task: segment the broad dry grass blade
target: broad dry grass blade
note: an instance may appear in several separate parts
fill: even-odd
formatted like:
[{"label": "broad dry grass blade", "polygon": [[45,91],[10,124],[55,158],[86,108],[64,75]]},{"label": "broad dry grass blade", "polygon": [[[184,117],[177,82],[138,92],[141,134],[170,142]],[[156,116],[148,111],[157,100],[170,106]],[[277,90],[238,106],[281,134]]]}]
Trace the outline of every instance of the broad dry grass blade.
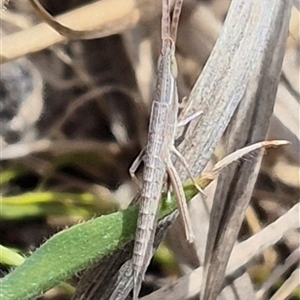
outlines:
[{"label": "broad dry grass blade", "polygon": [[[248,27],[244,32],[249,38],[249,44],[258,47],[261,43],[261,39],[268,41],[267,46],[262,49],[261,55],[257,57],[256,63],[253,67],[247,90],[233,119],[228,128],[224,138],[225,144],[225,153],[229,153],[250,143],[265,139],[272,114],[277,90],[288,31],[292,1],[273,1],[271,7],[269,1],[261,1],[259,2],[248,2],[250,13],[249,24],[255,24],[251,32],[247,32]],[[262,156],[261,152],[250,159],[242,161],[239,166],[231,167],[226,174],[220,175],[212,209],[206,251],[202,300],[215,300],[220,292],[223,283],[226,267],[228,261],[247,209],[260,167]],[[261,25],[260,32],[253,36],[252,35]],[[241,59],[246,60],[246,56]]]}]

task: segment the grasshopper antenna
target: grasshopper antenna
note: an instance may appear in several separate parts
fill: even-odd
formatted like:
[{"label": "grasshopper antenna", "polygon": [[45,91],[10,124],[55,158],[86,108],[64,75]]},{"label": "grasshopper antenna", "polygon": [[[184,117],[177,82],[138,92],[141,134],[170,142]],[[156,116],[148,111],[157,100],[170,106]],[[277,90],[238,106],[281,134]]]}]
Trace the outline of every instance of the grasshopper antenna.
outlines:
[{"label": "grasshopper antenna", "polygon": [[169,46],[170,41],[173,45],[175,43],[177,36],[178,26],[181,12],[183,3],[183,0],[176,0],[174,6],[173,15],[172,13],[172,18],[171,20],[170,13],[171,9],[170,0],[163,0],[162,9],[162,23],[161,27],[162,47],[162,51],[164,54],[166,50]]},{"label": "grasshopper antenna", "polygon": [[172,18],[170,31],[170,35],[171,39],[175,42],[176,41],[178,28],[181,11],[182,10],[183,0],[176,0],[175,3]]},{"label": "grasshopper antenna", "polygon": [[170,39],[170,26],[171,22],[170,17],[170,0],[163,0],[162,5],[162,17],[161,30],[162,48],[162,52],[165,53],[165,49],[169,48],[168,47],[168,42]]}]

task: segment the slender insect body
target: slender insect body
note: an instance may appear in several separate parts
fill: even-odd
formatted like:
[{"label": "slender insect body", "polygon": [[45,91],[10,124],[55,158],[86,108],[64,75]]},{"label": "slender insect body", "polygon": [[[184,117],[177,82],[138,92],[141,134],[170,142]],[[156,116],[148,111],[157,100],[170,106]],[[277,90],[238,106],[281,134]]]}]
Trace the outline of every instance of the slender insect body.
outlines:
[{"label": "slender insect body", "polygon": [[[141,199],[133,257],[134,286],[139,289],[142,280],[141,276],[144,274],[150,262],[153,252],[152,248],[154,239],[160,200],[170,152],[173,146],[176,132],[178,107],[177,98],[173,96],[177,94],[176,78],[172,75],[172,64],[176,63],[173,56],[174,54],[170,52],[168,56],[160,59],[160,65],[161,75],[158,74],[156,94],[155,99],[152,104],[151,115],[149,127],[148,142],[143,159],[144,161],[143,184]],[[168,39],[167,43],[171,42]]]},{"label": "slender insect body", "polygon": [[177,77],[177,68],[175,56],[175,42],[180,11],[181,10],[182,0],[176,0],[172,21],[170,19],[170,5],[168,0],[163,0],[162,37],[162,49],[159,59],[156,86],[151,111],[147,147],[137,158],[130,170],[133,177],[135,171],[142,160],[144,161],[143,182],[138,220],[133,255],[133,279],[134,283],[133,292],[133,300],[138,299],[138,295],[144,275],[152,257],[153,253],[153,246],[159,206],[165,175],[168,174],[175,194],[177,198],[184,223],[186,227],[187,238],[191,240],[192,232],[189,222],[184,193],[181,184],[180,179],[175,169],[171,160],[171,153],[174,153],[174,144],[177,125],[178,106],[178,95],[176,79]]}]

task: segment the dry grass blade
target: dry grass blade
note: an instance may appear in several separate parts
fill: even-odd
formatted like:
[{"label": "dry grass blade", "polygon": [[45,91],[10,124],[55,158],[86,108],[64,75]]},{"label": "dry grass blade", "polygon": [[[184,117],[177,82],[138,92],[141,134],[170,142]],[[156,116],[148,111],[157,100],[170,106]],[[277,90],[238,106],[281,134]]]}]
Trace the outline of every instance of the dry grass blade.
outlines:
[{"label": "dry grass blade", "polygon": [[[296,204],[296,205],[276,221],[265,228],[260,232],[256,234],[247,240],[235,246],[232,252],[226,271],[226,276],[232,275],[240,269],[241,269],[249,263],[253,257],[260,254],[269,247],[275,244],[285,236],[291,230],[299,228],[299,222],[298,217],[300,213],[300,204]],[[153,300],[157,299],[174,300],[188,299],[197,295],[201,289],[201,283],[203,279],[203,267],[199,267],[191,273],[179,279],[174,283],[164,287],[143,298],[143,300]]]},{"label": "dry grass blade", "polygon": [[243,148],[238,150],[233,153],[228,155],[223,159],[217,163],[215,165],[212,172],[215,173],[219,173],[227,166],[233,162],[238,160],[245,155],[260,148],[276,147],[282,145],[286,145],[290,143],[286,141],[263,141],[265,142],[260,142]]},{"label": "dry grass blade", "polygon": [[2,149],[0,161],[5,160],[20,158],[36,153],[44,153],[46,152],[55,154],[56,156],[63,155],[74,152],[94,151],[98,153],[99,157],[104,156],[106,160],[109,160],[111,154],[120,154],[120,147],[115,143],[103,143],[95,141],[87,141],[83,140],[69,141],[67,140],[51,142],[50,140],[40,140],[34,143],[22,144],[16,144],[10,145]]},{"label": "dry grass blade", "polygon": [[[202,73],[199,77],[189,96],[192,100],[192,112],[202,111],[202,114],[200,119],[191,123],[188,134],[185,140],[179,148],[180,152],[183,153],[187,161],[192,168],[192,173],[197,176],[203,169],[211,155],[214,148],[221,137],[225,129],[237,106],[248,89],[249,80],[254,77],[254,71],[258,74],[261,67],[259,64],[265,57],[272,47],[267,45],[269,38],[277,30],[269,25],[278,17],[260,3],[258,8],[257,6],[248,1],[233,1],[227,16],[223,29]],[[272,5],[278,5],[277,2]]]},{"label": "dry grass blade", "polygon": [[226,286],[217,299],[220,300],[254,300],[255,298],[255,293],[250,276],[247,272],[245,272],[241,274],[240,273],[239,277],[234,280],[231,284]]},{"label": "dry grass blade", "polygon": [[99,30],[92,30],[88,31],[84,30],[74,30],[61,24],[55,20],[55,18],[50,15],[44,8],[40,3],[38,0],[29,0],[33,7],[37,13],[43,20],[46,23],[59,33],[69,39],[87,39],[92,38],[99,34]]},{"label": "dry grass blade", "polygon": [[[292,3],[291,1],[273,1],[271,7],[269,1],[262,1],[254,3],[249,3],[249,10],[251,14],[249,22],[258,25],[254,30],[261,26],[260,32],[253,40],[249,31],[250,44],[260,44],[262,38],[269,42],[253,67],[247,91],[232,121],[227,129],[225,137],[225,153],[229,153],[250,143],[265,139],[273,110],[278,83],[280,78],[280,74],[287,36]],[[205,270],[201,300],[215,300],[220,291],[223,283],[227,263],[236,240],[250,200],[260,167],[262,157],[262,153],[253,156],[250,161],[243,161],[239,166],[231,167],[226,174],[221,174],[214,199],[208,236],[205,261]]]},{"label": "dry grass blade", "polygon": [[288,278],[276,293],[272,296],[270,300],[278,300],[287,299],[298,286],[299,288],[300,282],[299,283],[300,273],[300,268],[296,268],[298,269],[294,270],[290,277]]},{"label": "dry grass blade", "polygon": [[281,277],[284,273],[294,265],[300,263],[300,247],[297,248],[297,249],[293,251],[285,261],[284,263],[276,267],[276,268],[272,273],[271,275],[256,294],[256,298],[259,300],[263,300],[266,293]]},{"label": "dry grass blade", "polygon": [[290,231],[294,230],[299,228],[299,222],[298,217],[300,213],[300,204],[298,203],[276,221],[269,225],[261,231],[235,247],[231,255],[227,269],[226,274],[231,274],[236,271],[242,266],[246,265],[252,258],[262,252],[269,247],[275,244],[285,235]]},{"label": "dry grass blade", "polygon": [[[99,29],[98,37],[108,36],[119,32],[134,25],[138,21],[139,15],[136,9],[136,1],[132,0],[128,1],[116,0],[105,0],[95,2],[69,12],[57,17],[57,22],[61,24],[68,24],[69,27],[75,30],[87,31]],[[7,36],[2,39],[2,46],[0,51],[1,63],[5,63],[25,55],[45,49],[53,45],[67,40],[67,37],[61,35],[47,24],[46,23],[42,23],[30,28]],[[16,45],[22,45],[22,47],[16,47]]]},{"label": "dry grass blade", "polygon": [[201,176],[201,180],[203,180],[203,182],[207,182],[207,185],[212,181],[216,179],[222,171],[225,168],[234,162],[236,162],[244,156],[251,153],[252,152],[259,149],[264,148],[266,149],[270,147],[278,147],[278,146],[290,144],[288,141],[280,140],[275,140],[271,141],[265,141],[253,144],[245,147],[241,149],[239,149],[228,155],[224,158],[216,163],[213,168],[212,171],[204,173]]}]

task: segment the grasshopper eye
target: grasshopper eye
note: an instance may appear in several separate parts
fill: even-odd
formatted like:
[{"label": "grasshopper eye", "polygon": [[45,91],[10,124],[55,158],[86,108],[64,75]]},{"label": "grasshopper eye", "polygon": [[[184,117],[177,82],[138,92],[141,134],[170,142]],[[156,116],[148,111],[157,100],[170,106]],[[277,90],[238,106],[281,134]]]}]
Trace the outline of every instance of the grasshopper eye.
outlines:
[{"label": "grasshopper eye", "polygon": [[174,78],[177,78],[178,72],[177,64],[176,60],[175,55],[172,55],[171,62],[171,72]]},{"label": "grasshopper eye", "polygon": [[157,63],[157,70],[161,69],[160,68],[160,64],[161,66],[162,59],[161,55],[159,55]]}]

